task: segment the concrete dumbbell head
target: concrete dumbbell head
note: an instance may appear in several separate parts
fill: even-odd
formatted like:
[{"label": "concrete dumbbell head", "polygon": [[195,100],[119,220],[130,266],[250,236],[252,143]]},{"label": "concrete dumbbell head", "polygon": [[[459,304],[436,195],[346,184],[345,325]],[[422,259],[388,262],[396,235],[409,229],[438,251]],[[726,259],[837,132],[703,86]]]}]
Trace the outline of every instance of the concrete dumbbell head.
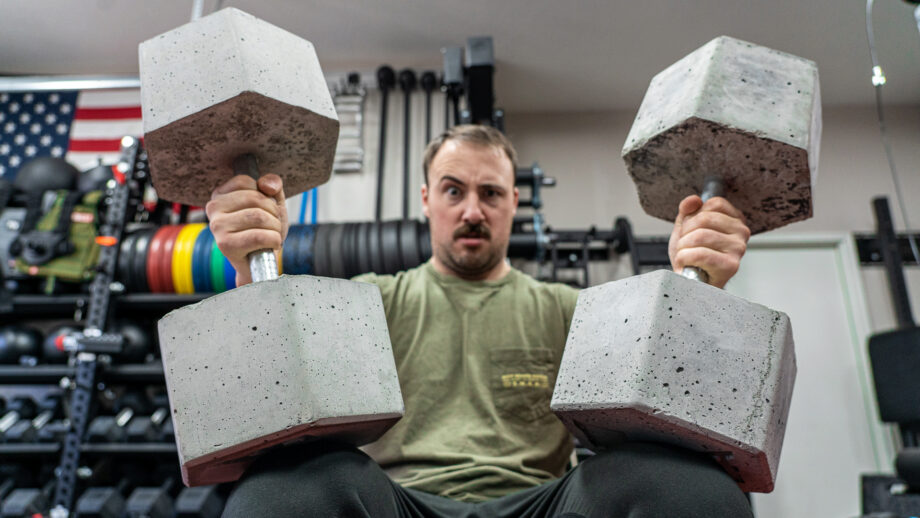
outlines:
[{"label": "concrete dumbbell head", "polygon": [[597,448],[625,440],[664,442],[713,454],[745,491],[770,492],[774,484],[796,372],[791,326],[787,315],[739,298],[724,291],[663,270],[586,289],[580,293],[550,406],[582,443]]},{"label": "concrete dumbbell head", "polygon": [[283,276],[278,279],[254,283],[171,312],[159,322],[159,336],[183,480],[191,486],[237,480],[258,450],[302,436],[330,437],[360,445],[375,440],[403,415],[403,404],[380,294],[376,286],[343,280],[304,276]]},{"label": "concrete dumbbell head", "polygon": [[687,195],[700,193],[704,178],[711,175],[721,175],[725,185],[725,197],[743,212],[753,234],[811,217],[812,211],[812,189],[816,179],[821,128],[821,109],[818,72],[815,64],[809,60],[724,36],[713,40],[653,77],[622,151],[627,168],[637,187],[642,208],[651,215],[673,222],[680,202]]},{"label": "concrete dumbbell head", "polygon": [[[274,252],[262,250],[249,255],[253,283],[169,313],[157,324],[174,429],[184,482],[192,486],[237,480],[259,450],[304,436],[331,437],[359,444],[375,440],[403,414],[403,405],[379,292],[375,286],[347,281],[278,275]],[[214,188],[238,172],[255,176],[261,170],[282,175],[288,196],[323,182],[329,177],[338,133],[338,121],[316,56],[310,43],[237,10],[228,8],[141,44],[140,50],[145,136],[154,182],[162,198],[204,206]]]},{"label": "concrete dumbbell head", "polygon": [[233,159],[249,152],[256,156],[262,170],[282,176],[287,197],[328,181],[334,157],[339,125],[332,100],[312,44],[307,41],[234,8],[227,8],[141,43],[139,49],[141,92],[145,137],[153,182],[161,198],[190,205],[205,206],[214,188],[233,177]]}]

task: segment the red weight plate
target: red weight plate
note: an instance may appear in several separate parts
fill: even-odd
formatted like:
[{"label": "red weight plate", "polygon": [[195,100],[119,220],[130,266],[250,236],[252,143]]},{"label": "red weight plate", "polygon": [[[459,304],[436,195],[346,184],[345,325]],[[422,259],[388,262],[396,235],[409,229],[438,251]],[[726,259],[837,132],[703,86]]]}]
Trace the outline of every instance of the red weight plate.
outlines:
[{"label": "red weight plate", "polygon": [[172,272],[172,262],[173,250],[175,246],[176,239],[185,225],[171,225],[163,243],[159,265],[159,272],[161,284],[164,293],[175,293]]},{"label": "red weight plate", "polygon": [[169,230],[169,226],[163,226],[156,230],[149,244],[146,261],[146,275],[149,291],[153,293],[161,293],[162,290],[159,272],[159,262],[162,251],[164,238]]}]

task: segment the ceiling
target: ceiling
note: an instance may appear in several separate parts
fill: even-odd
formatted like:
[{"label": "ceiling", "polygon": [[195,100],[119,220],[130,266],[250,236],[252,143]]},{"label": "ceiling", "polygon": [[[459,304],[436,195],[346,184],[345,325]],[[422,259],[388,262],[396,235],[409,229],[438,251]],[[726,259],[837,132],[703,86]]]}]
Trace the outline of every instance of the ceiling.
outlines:
[{"label": "ceiling", "polygon": [[[373,86],[374,69],[385,62],[397,68],[440,68],[440,47],[463,44],[468,36],[492,35],[495,47],[497,104],[510,112],[637,110],[651,76],[712,38],[724,34],[812,59],[819,64],[824,105],[864,105],[873,103],[871,68],[865,28],[865,3],[860,0],[650,0],[636,1],[614,0],[373,0],[225,0],[224,6],[235,6],[314,42],[327,75],[356,70]],[[0,75],[95,74],[137,75],[137,43],[190,20],[192,0],[147,1],[121,0],[8,0],[0,3]],[[877,52],[888,79],[884,92],[886,105],[920,105],[920,37],[912,6],[901,0],[877,0],[873,13]],[[211,11],[218,0],[204,0],[205,14]]]}]

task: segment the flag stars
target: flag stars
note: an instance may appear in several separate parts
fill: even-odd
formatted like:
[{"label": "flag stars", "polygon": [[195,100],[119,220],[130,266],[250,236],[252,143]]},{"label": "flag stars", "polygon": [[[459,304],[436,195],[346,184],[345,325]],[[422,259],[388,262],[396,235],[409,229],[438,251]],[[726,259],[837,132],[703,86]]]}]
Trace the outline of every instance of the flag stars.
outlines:
[{"label": "flag stars", "polygon": [[6,171],[6,167],[2,165],[0,165],[0,176],[1,176],[5,175]]},{"label": "flag stars", "polygon": [[61,114],[69,114],[71,111],[71,105],[67,103],[62,103],[60,106],[59,110]]},{"label": "flag stars", "polygon": [[18,113],[20,109],[20,106],[18,102],[13,102],[9,104],[9,108],[10,113]]},{"label": "flag stars", "polygon": [[16,124],[12,122],[7,122],[4,126],[4,132],[9,134],[14,132],[16,128]]},{"label": "flag stars", "polygon": [[63,154],[63,149],[59,146],[54,146],[51,150],[51,155],[55,157],[61,157]]},{"label": "flag stars", "polygon": [[16,135],[14,139],[14,143],[18,145],[24,145],[26,141],[26,137],[25,135],[20,133]]},{"label": "flag stars", "polygon": [[47,147],[51,144],[53,140],[51,136],[49,135],[43,135],[40,139],[40,143],[42,147]]},{"label": "flag stars", "polygon": [[54,93],[49,96],[49,102],[52,104],[57,104],[60,100],[60,95],[56,93]]},{"label": "flag stars", "polygon": [[37,152],[37,148],[33,145],[26,146],[25,153],[27,157],[31,157],[35,156]]},{"label": "flag stars", "polygon": [[46,124],[54,124],[57,120],[56,114],[50,113],[46,115],[45,120]]},{"label": "flag stars", "polygon": [[68,129],[66,124],[61,123],[56,125],[55,129],[58,134],[63,135],[67,133]]},{"label": "flag stars", "polygon": [[22,113],[19,118],[20,123],[25,124],[27,124],[31,119],[31,118],[30,114],[26,113]]},{"label": "flag stars", "polygon": [[46,106],[42,103],[40,102],[35,104],[34,108],[34,112],[37,114],[43,114],[46,110]]},{"label": "flag stars", "polygon": [[23,96],[23,101],[26,103],[32,103],[34,100],[34,94],[30,93],[28,93]]},{"label": "flag stars", "polygon": [[33,135],[37,135],[42,132],[41,131],[41,124],[37,123],[33,123],[30,127],[30,131]]},{"label": "flag stars", "polygon": [[0,94],[0,102],[1,102],[5,103],[9,101],[9,94],[7,93],[4,93]]},{"label": "flag stars", "polygon": [[5,143],[4,144],[0,144],[0,155],[8,155],[10,151],[10,145]]},{"label": "flag stars", "polygon": [[21,158],[17,155],[12,155],[9,160],[9,164],[14,167],[18,167],[19,166],[21,162]]}]

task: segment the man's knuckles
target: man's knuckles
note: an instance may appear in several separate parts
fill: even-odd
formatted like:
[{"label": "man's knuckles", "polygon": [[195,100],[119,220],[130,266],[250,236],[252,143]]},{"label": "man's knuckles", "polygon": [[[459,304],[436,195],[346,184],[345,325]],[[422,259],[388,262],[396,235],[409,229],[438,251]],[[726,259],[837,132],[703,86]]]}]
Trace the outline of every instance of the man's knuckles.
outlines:
[{"label": "man's knuckles", "polygon": [[256,250],[265,249],[276,249],[281,248],[283,241],[280,233],[276,231],[263,229],[251,229],[246,231],[226,233],[216,237],[218,246],[224,254],[236,258],[241,258]]}]

